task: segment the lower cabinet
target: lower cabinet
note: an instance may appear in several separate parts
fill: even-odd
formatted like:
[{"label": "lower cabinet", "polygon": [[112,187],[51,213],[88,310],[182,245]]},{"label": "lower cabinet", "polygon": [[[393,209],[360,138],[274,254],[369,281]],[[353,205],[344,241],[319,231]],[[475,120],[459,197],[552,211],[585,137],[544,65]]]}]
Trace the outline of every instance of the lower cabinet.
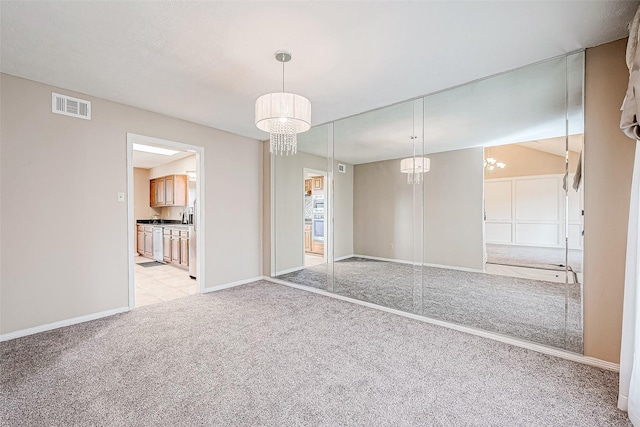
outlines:
[{"label": "lower cabinet", "polygon": [[188,268],[189,264],[189,231],[180,231],[180,265],[184,268]]},{"label": "lower cabinet", "polygon": [[137,225],[137,252],[141,255],[149,258],[153,258],[153,227],[149,226]]},{"label": "lower cabinet", "polygon": [[306,252],[311,252],[312,250],[312,226],[310,225],[305,225],[304,233],[305,251]]},{"label": "lower cabinet", "polygon": [[168,263],[171,262],[171,230],[167,228],[163,228],[163,260]]},{"label": "lower cabinet", "polygon": [[[163,227],[163,258],[164,262],[184,269],[188,269],[189,263],[189,230],[167,227]],[[153,226],[137,225],[137,252],[141,255],[149,258],[153,258]]]},{"label": "lower cabinet", "polygon": [[179,231],[175,230],[171,230],[171,259],[170,263],[180,265],[180,240]]},{"label": "lower cabinet", "polygon": [[323,255],[324,253],[324,242],[314,241],[312,241],[312,248],[311,252],[319,255]]},{"label": "lower cabinet", "polygon": [[164,231],[165,232],[164,239],[164,259],[167,263],[181,268],[188,269],[189,263],[189,255],[188,244],[189,232],[185,230],[166,228],[165,226]]},{"label": "lower cabinet", "polygon": [[138,225],[137,238],[137,251],[139,255],[144,256],[144,232],[143,227],[139,226]]}]

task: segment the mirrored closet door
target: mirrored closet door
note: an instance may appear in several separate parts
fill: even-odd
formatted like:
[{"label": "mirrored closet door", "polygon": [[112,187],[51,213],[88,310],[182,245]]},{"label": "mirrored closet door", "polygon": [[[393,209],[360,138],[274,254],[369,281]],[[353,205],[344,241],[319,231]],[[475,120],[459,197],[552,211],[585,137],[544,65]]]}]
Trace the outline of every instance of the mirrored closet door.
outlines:
[{"label": "mirrored closet door", "polygon": [[419,222],[422,218],[422,197],[423,177],[429,161],[422,156],[422,99],[402,103],[334,122],[334,161],[343,167],[343,172],[337,171],[334,176],[334,221],[335,225],[334,270],[334,293],[408,312],[421,313],[421,288],[422,234]]},{"label": "mirrored closet door", "polygon": [[299,135],[298,152],[295,156],[272,156],[274,276],[298,284],[318,288],[348,297],[432,318],[575,352],[582,353],[582,302],[583,194],[582,175],[584,53],[576,53],[324,125]]},{"label": "mirrored closet door", "polygon": [[331,245],[329,221],[331,178],[330,146],[333,124],[314,127],[305,133],[298,134],[297,153],[292,155],[271,154],[272,168],[272,222],[276,231],[272,236],[272,256],[275,260],[274,276],[293,283],[331,291],[333,284],[330,265],[332,259],[330,255]]}]

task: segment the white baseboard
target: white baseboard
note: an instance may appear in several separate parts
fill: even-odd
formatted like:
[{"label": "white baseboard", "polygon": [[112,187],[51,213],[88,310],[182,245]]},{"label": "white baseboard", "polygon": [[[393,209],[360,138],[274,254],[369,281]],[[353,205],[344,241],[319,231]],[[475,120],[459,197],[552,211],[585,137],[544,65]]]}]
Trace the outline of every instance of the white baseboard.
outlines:
[{"label": "white baseboard", "polygon": [[241,280],[220,285],[205,288],[200,292],[203,293],[214,292],[219,290],[226,289],[242,285],[260,280],[264,279],[264,276],[257,276],[257,277],[246,279]]},{"label": "white baseboard", "polygon": [[353,254],[353,257],[368,259],[380,261],[391,262],[402,264],[408,264],[413,265],[414,263],[413,261],[394,259],[379,257],[365,255],[357,254]]},{"label": "white baseboard", "polygon": [[102,318],[129,311],[129,306],[100,312],[77,317],[25,329],[0,335],[0,342],[6,341],[51,330],[73,325]]},{"label": "white baseboard", "polygon": [[484,273],[484,269],[476,269],[446,265],[435,264],[431,263],[414,263],[413,261],[387,258],[370,256],[366,255],[354,254],[353,257],[357,257],[374,260],[390,262],[420,266],[424,266],[438,268],[470,272],[480,273]]},{"label": "white baseboard", "polygon": [[276,276],[280,276],[281,275],[290,273],[302,270],[306,267],[303,266],[298,266],[300,267],[296,267],[276,272]]},{"label": "white baseboard", "polygon": [[341,256],[343,257],[338,257],[334,259],[334,262],[340,261],[351,258],[355,256],[354,254],[349,254],[351,255]]},{"label": "white baseboard", "polygon": [[627,411],[628,409],[628,397],[626,396],[619,395],[618,398],[618,406],[617,404],[618,409],[622,410],[623,411]]},{"label": "white baseboard", "polygon": [[436,264],[426,263],[422,265],[429,267],[439,268],[444,269],[454,270],[468,272],[481,273],[485,273],[484,269],[475,269],[464,267],[453,266]]},{"label": "white baseboard", "polygon": [[619,365],[617,364],[567,351],[507,336],[482,330],[430,318],[423,316],[394,309],[336,294],[327,291],[293,283],[278,279],[264,277],[264,280],[315,293],[336,299],[391,313],[423,322],[494,340],[518,347],[532,350],[537,352],[588,365],[611,371],[619,372]]}]

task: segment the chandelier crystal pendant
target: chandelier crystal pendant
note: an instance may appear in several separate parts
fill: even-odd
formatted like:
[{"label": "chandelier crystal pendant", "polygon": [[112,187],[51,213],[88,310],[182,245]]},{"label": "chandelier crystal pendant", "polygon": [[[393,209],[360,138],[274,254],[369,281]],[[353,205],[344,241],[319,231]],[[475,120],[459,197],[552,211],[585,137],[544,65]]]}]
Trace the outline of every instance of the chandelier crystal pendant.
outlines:
[{"label": "chandelier crystal pendant", "polygon": [[409,158],[402,159],[400,165],[401,173],[407,173],[407,184],[414,184],[418,185],[422,183],[423,179],[423,173],[429,172],[430,168],[430,159],[426,157],[413,157]]},{"label": "chandelier crystal pendant", "polygon": [[308,99],[300,95],[284,92],[284,64],[292,59],[289,52],[280,50],[275,53],[275,59],[283,64],[283,78],[282,93],[271,93],[260,96],[256,101],[255,108],[255,123],[258,128],[270,133],[270,152],[289,155],[297,153],[297,134],[310,130],[311,116],[311,104]]}]

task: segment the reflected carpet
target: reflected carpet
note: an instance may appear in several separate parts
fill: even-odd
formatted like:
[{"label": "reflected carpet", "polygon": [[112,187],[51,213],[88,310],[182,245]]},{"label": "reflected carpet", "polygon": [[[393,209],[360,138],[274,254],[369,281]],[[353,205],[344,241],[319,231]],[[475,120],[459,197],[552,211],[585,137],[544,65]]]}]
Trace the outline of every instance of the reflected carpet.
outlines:
[{"label": "reflected carpet", "polygon": [[338,294],[392,308],[454,323],[511,336],[582,354],[581,284],[569,284],[566,290],[567,310],[565,319],[565,284],[431,267],[415,267],[411,265],[354,257],[334,263],[334,281],[332,290],[327,264],[316,266],[277,277],[289,282],[332,291]]}]

